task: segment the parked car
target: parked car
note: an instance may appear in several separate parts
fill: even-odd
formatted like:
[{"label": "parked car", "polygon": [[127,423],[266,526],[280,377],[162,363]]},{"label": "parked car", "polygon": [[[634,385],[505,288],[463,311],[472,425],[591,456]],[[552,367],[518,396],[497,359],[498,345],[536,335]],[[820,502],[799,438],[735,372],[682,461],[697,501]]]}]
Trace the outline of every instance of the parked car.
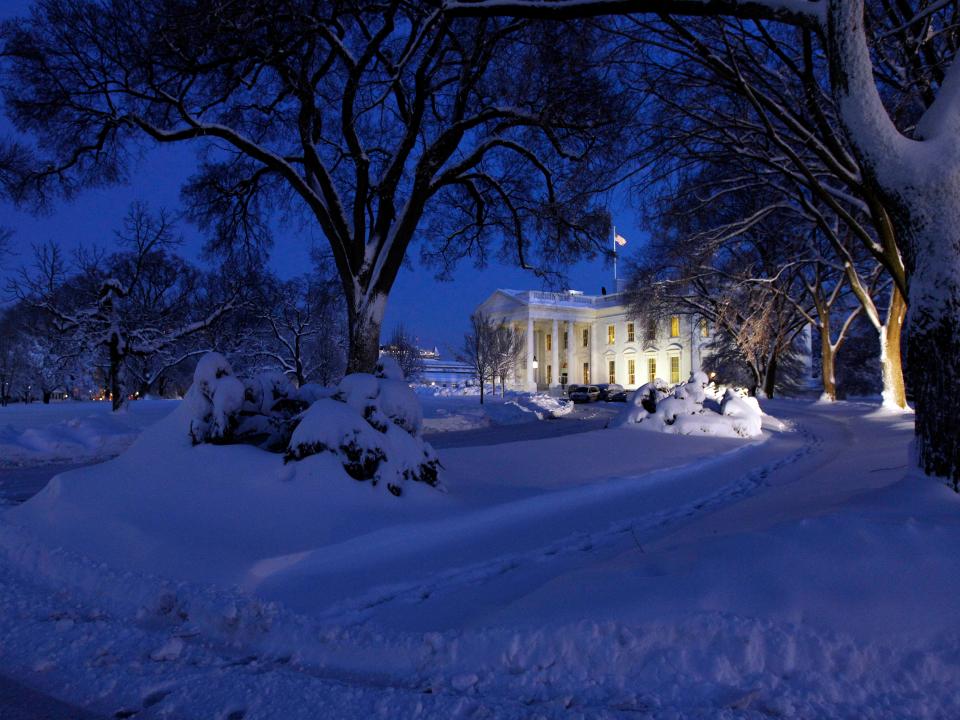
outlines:
[{"label": "parked car", "polygon": [[568,396],[574,403],[583,402],[597,402],[600,398],[600,391],[598,387],[593,385],[575,385],[568,388]]},{"label": "parked car", "polygon": [[627,391],[623,386],[613,383],[601,384],[596,385],[600,393],[599,399],[608,402],[626,402],[627,398]]}]

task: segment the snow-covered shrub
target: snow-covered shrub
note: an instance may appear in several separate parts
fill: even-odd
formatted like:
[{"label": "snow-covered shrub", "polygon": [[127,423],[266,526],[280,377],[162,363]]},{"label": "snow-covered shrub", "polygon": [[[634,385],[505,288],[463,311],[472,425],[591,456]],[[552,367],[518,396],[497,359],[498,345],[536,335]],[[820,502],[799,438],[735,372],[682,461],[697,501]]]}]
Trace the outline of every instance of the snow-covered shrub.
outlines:
[{"label": "snow-covered shrub", "polygon": [[669,386],[660,377],[639,387],[631,397],[617,424],[624,425],[639,423],[649,415],[655,414],[658,403],[669,395]]},{"label": "snow-covered shrub", "polygon": [[380,393],[378,397],[378,406],[383,413],[393,424],[397,425],[411,435],[419,435],[422,425],[422,409],[414,391],[404,381],[391,379],[381,379],[379,383]]},{"label": "snow-covered shrub", "polygon": [[675,391],[676,397],[691,401],[702,408],[707,395],[707,389],[710,383],[709,377],[704,372],[694,372],[688,381],[678,386]]},{"label": "snow-covered shrub", "polygon": [[194,373],[194,382],[185,398],[191,413],[189,432],[191,438],[195,444],[206,442],[229,442],[239,423],[239,415],[244,402],[245,388],[242,382],[234,376],[232,369],[224,356],[218,353],[208,353],[199,360]]},{"label": "snow-covered shrub", "polygon": [[[670,391],[664,382],[658,379],[641,387],[635,392],[631,402],[621,415],[616,424],[620,426],[640,426],[645,429],[676,434],[699,434],[734,437],[751,437],[761,434],[762,414],[755,398],[742,398],[733,390],[727,390],[723,397],[723,403],[716,402],[716,393],[706,373],[695,372],[686,383],[678,385]],[[724,411],[728,396],[733,399],[729,402],[730,413]]]},{"label": "snow-covered shrub", "polygon": [[422,439],[422,411],[415,393],[402,379],[402,374],[393,358],[383,357],[377,367],[377,374],[356,373],[345,377],[329,400],[318,400],[304,414],[291,439],[287,455],[287,460],[298,460],[322,452],[333,452],[342,456],[347,473],[358,480],[383,481],[393,495],[402,495],[402,483],[406,481],[423,482],[432,486],[438,485],[440,464],[434,449]]},{"label": "snow-covered shrub", "polygon": [[745,437],[752,437],[760,434],[761,430],[763,413],[756,398],[742,396],[733,389],[727,389],[721,403],[721,414],[732,419],[732,426],[736,433]]},{"label": "snow-covered shrub", "polygon": [[277,372],[263,372],[246,381],[244,401],[238,420],[234,437],[235,441],[257,445],[265,449],[279,452],[284,450],[287,446],[298,416],[310,404],[300,398],[297,388],[285,374]]},{"label": "snow-covered shrub", "polygon": [[292,434],[286,454],[286,460],[298,460],[323,452],[331,452],[341,456],[344,469],[353,478],[359,480],[375,480],[380,464],[386,457],[380,435],[354,408],[343,402],[332,399],[321,399],[314,403],[300,416],[298,425]]},{"label": "snow-covered shrub", "polygon": [[335,388],[328,387],[315,383],[306,383],[299,388],[297,392],[298,399],[302,401],[308,406],[317,400],[331,397],[335,392]]},{"label": "snow-covered shrub", "polygon": [[243,410],[247,412],[266,414],[273,412],[278,405],[295,404],[298,398],[297,389],[289,378],[281,372],[268,372],[260,373],[245,382],[245,400]]},{"label": "snow-covered shrub", "polygon": [[415,393],[406,383],[393,358],[382,358],[375,374],[357,373],[346,376],[335,389],[306,385],[298,390],[285,375],[274,373],[261,374],[243,383],[235,377],[222,355],[209,354],[198,363],[194,386],[188,395],[192,414],[190,433],[195,444],[205,442],[254,444],[266,450],[284,453],[286,462],[297,462],[322,453],[335,454],[348,476],[360,481],[383,482],[392,494],[401,495],[403,482],[414,481],[434,486],[439,484],[440,463],[434,449],[422,439],[422,411]]}]

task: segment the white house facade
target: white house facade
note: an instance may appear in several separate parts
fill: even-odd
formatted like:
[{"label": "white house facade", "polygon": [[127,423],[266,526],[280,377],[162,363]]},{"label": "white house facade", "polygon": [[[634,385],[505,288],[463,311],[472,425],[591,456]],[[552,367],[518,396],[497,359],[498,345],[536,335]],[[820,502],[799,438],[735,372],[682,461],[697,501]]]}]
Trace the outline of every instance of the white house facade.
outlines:
[{"label": "white house facade", "polygon": [[507,378],[507,386],[518,390],[543,391],[561,388],[568,384],[606,383],[615,382],[631,390],[657,377],[671,383],[687,379],[691,372],[700,369],[706,344],[710,338],[710,328],[704,321],[680,315],[661,318],[638,318],[630,316],[621,293],[593,296],[570,290],[561,292],[523,291],[501,289],[496,291],[478,307],[478,311],[498,321],[502,320],[525,333],[526,352],[513,377]]}]

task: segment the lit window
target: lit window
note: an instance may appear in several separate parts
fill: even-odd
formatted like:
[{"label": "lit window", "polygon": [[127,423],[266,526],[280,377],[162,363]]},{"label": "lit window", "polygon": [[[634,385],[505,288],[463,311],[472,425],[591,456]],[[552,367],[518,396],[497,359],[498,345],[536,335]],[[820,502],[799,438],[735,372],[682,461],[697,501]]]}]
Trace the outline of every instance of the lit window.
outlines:
[{"label": "lit window", "polygon": [[608,325],[607,330],[607,344],[611,345],[615,344],[615,325]]},{"label": "lit window", "polygon": [[648,382],[652,382],[656,379],[657,367],[656,358],[648,358]]},{"label": "lit window", "polygon": [[670,381],[672,385],[680,382],[680,358],[678,355],[670,356]]},{"label": "lit window", "polygon": [[547,384],[551,386],[553,381],[552,376],[552,365],[548,365],[547,368]]},{"label": "lit window", "polygon": [[612,384],[616,382],[615,375],[616,365],[615,360],[610,360],[608,363],[608,382]]},{"label": "lit window", "polygon": [[585,328],[582,331],[582,347],[588,347],[589,343],[589,329]]},{"label": "lit window", "polygon": [[709,337],[709,328],[708,323],[706,319],[701,319],[700,324],[700,333],[702,337]]},{"label": "lit window", "polygon": [[550,334],[546,334],[545,340],[546,350],[551,352],[552,348],[552,335]]},{"label": "lit window", "polygon": [[583,381],[586,385],[590,383],[590,372],[589,363],[583,363]]},{"label": "lit window", "polygon": [[680,320],[679,316],[671,316],[671,337],[675,338],[680,336]]},{"label": "lit window", "polygon": [[630,359],[627,361],[628,381],[628,385],[632,386],[636,384],[635,373],[635,360]]},{"label": "lit window", "polygon": [[635,330],[634,323],[630,322],[631,323],[627,323],[627,342],[635,342]]}]

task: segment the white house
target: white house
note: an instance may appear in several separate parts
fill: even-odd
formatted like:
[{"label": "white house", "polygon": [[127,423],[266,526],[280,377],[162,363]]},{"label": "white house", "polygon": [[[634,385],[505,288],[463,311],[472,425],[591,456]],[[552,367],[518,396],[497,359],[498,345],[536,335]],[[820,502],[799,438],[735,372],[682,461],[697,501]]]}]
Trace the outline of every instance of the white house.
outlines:
[{"label": "white house", "polygon": [[477,307],[477,311],[524,331],[527,343],[526,354],[513,378],[507,378],[507,386],[531,391],[558,388],[567,384],[616,382],[631,390],[657,377],[672,383],[687,379],[692,371],[700,370],[705,344],[710,340],[710,328],[707,322],[680,315],[653,319],[630,317],[622,294],[591,296],[572,290],[561,292],[522,291],[499,289]]}]

